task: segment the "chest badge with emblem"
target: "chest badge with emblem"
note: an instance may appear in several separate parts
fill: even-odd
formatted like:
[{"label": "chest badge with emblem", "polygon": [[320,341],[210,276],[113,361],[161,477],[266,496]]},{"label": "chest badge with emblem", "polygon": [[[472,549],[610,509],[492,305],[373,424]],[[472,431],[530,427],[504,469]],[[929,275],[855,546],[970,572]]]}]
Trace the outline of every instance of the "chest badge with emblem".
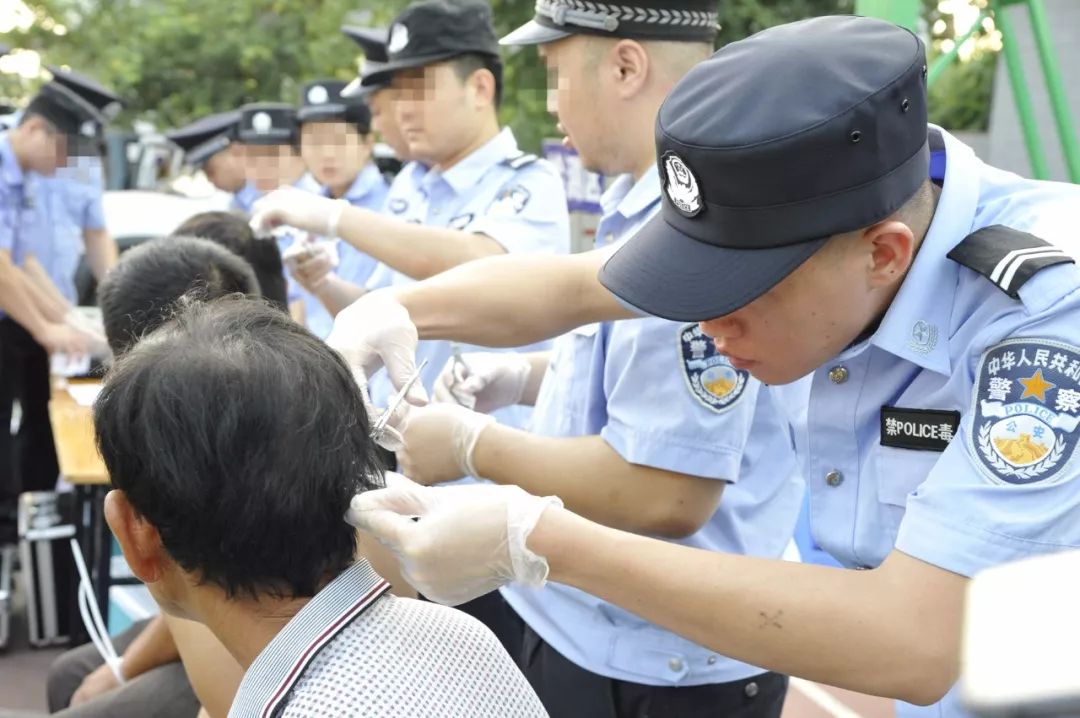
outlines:
[{"label": "chest badge with emblem", "polygon": [[728,359],[716,353],[714,343],[703,334],[697,324],[683,326],[679,331],[680,363],[688,388],[693,396],[706,407],[718,413],[725,411],[735,404],[744,392],[749,378],[748,372],[733,368]]},{"label": "chest badge with emblem", "polygon": [[1013,484],[1029,484],[1048,480],[1061,474],[1073,457],[1078,437],[1077,429],[1080,419],[1080,348],[1054,341],[1035,339],[1013,339],[993,347],[984,354],[977,375],[971,448],[985,474],[995,482]]}]

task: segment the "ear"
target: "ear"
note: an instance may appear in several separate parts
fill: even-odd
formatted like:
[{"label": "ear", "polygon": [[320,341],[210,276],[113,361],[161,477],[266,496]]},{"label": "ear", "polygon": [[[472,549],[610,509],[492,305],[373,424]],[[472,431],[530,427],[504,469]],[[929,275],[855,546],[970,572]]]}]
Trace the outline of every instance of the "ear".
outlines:
[{"label": "ear", "polygon": [[170,561],[164,551],[157,529],[137,513],[122,490],[112,490],[106,496],[104,508],[105,518],[120,546],[124,556],[133,573],[145,583],[153,583],[163,579],[165,563]]},{"label": "ear", "polygon": [[609,51],[609,57],[612,62],[612,71],[615,77],[617,91],[620,97],[624,99],[631,98],[640,92],[646,83],[650,69],[650,62],[648,54],[642,44],[634,40],[624,39],[616,43]]},{"label": "ear", "polygon": [[469,83],[473,91],[473,99],[474,109],[481,110],[489,107],[493,107],[495,103],[496,85],[494,74],[489,69],[479,69],[473,73],[469,79]]},{"label": "ear", "polygon": [[913,232],[905,223],[894,220],[888,220],[871,226],[864,231],[861,238],[861,243],[868,251],[868,281],[871,288],[880,288],[894,285],[901,281],[914,261],[917,248]]}]

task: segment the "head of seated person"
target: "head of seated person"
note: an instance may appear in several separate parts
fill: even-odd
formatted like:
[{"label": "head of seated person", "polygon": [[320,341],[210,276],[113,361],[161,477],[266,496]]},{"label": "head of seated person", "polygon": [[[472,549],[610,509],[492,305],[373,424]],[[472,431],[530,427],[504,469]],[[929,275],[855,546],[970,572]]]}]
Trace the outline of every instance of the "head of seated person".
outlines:
[{"label": "head of seated person", "polygon": [[[134,573],[144,581],[164,612],[199,621],[218,633],[223,622],[264,640],[238,659],[245,665],[309,598],[356,561],[356,531],[343,520],[353,495],[383,483],[361,395],[346,364],[332,349],[263,301],[230,296],[210,303],[184,297],[172,318],[129,350],[111,369],[93,413],[98,442],[114,488],[106,500],[106,517]],[[236,641],[219,636],[234,653]]]},{"label": "head of seated person", "polygon": [[244,259],[250,264],[259,282],[262,296],[283,310],[287,309],[287,289],[282,259],[277,242],[258,240],[247,221],[237,214],[223,211],[211,211],[194,215],[177,227],[173,234],[203,238],[218,243]]},{"label": "head of seated person", "polygon": [[107,341],[115,356],[120,356],[133,346],[141,337],[157,328],[172,314],[174,304],[185,295],[209,300],[236,293],[253,296],[259,296],[260,286],[251,267],[241,258],[211,240],[171,236],[144,243],[124,253],[117,264],[102,281],[98,294]]}]

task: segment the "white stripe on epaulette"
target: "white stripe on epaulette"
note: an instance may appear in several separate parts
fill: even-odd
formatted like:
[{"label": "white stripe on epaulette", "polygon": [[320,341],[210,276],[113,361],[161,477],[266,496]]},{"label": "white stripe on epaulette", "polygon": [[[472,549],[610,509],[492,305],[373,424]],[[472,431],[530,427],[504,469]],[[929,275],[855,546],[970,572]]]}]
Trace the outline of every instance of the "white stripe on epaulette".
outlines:
[{"label": "white stripe on epaulette", "polygon": [[587,0],[537,0],[534,12],[549,19],[557,25],[569,24],[612,32],[616,30],[620,22],[629,22],[659,25],[689,27],[716,27],[719,17],[718,13],[692,10],[678,10],[634,7]]},{"label": "white stripe on epaulette", "polygon": [[520,169],[534,162],[538,159],[537,155],[521,152],[506,159],[507,164],[513,169]]}]

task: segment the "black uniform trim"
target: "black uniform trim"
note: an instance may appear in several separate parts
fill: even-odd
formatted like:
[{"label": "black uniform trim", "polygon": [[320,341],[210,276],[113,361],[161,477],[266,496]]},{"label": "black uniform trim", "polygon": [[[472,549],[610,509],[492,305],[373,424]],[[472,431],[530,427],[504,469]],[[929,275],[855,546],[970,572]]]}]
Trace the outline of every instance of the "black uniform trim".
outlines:
[{"label": "black uniform trim", "polygon": [[537,155],[525,153],[520,153],[520,154],[508,157],[506,161],[512,169],[518,170],[531,164],[538,159]]},{"label": "black uniform trim", "polygon": [[948,258],[986,277],[1011,298],[1017,299],[1020,288],[1039,271],[1053,265],[1076,262],[1067,252],[1032,234],[1000,225],[993,225],[976,231],[964,239],[947,254]]}]

